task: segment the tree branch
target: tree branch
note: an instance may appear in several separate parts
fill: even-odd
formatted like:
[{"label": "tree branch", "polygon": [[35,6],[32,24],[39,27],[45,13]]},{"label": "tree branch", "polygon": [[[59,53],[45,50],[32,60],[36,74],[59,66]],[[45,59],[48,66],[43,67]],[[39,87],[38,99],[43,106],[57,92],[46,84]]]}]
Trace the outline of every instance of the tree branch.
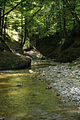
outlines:
[{"label": "tree branch", "polygon": [[12,11],[24,1],[25,0],[21,0],[18,4],[13,7],[12,9],[5,13],[3,14],[5,15],[1,16],[1,18],[8,14]]}]

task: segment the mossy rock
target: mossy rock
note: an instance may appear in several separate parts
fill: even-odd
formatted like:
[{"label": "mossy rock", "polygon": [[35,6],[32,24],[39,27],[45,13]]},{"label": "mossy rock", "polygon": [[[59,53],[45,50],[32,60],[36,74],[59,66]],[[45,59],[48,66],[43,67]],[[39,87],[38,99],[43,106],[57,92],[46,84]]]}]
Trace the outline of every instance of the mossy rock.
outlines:
[{"label": "mossy rock", "polygon": [[4,52],[0,52],[0,70],[4,70],[13,69],[20,69],[29,68],[31,65],[31,59],[22,55],[18,53],[14,53],[14,54],[10,52],[6,51],[2,51]]}]

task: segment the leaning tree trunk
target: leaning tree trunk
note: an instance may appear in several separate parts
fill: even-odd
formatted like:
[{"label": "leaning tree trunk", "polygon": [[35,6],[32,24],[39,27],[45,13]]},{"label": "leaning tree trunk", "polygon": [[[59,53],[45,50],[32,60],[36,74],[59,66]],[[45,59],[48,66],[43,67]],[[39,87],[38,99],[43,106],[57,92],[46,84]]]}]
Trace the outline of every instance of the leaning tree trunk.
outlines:
[{"label": "leaning tree trunk", "polygon": [[26,41],[27,33],[27,17],[25,17],[25,27],[24,32],[24,36],[23,47]]},{"label": "leaning tree trunk", "polygon": [[4,40],[6,38],[6,34],[7,22],[7,17],[5,17],[4,29]]}]

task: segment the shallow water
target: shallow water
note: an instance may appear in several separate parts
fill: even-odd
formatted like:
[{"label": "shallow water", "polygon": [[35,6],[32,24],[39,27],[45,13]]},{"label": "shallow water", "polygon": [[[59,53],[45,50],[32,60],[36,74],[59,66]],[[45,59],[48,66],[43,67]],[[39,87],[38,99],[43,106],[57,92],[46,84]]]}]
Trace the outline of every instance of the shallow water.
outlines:
[{"label": "shallow water", "polygon": [[[29,73],[29,70],[19,70],[17,71],[1,71],[0,74],[0,118],[4,118],[6,120],[80,120],[80,110],[79,110],[74,106],[72,106],[66,103],[66,104],[63,103],[58,96],[56,96],[55,92],[53,92],[50,90],[46,89],[47,85],[43,80],[41,81],[38,80],[36,76],[37,76],[38,73]],[[35,65],[32,69],[35,71]]]}]

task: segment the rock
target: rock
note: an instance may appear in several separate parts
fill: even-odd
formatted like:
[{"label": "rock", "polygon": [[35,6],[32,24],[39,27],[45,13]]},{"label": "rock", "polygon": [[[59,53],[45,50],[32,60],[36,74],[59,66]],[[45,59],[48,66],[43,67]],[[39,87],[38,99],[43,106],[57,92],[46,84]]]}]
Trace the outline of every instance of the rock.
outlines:
[{"label": "rock", "polygon": [[34,73],[30,68],[29,73]]},{"label": "rock", "polygon": [[19,84],[15,86],[19,87],[22,87],[24,85],[21,84]]},{"label": "rock", "polygon": [[1,118],[0,119],[1,120],[5,120],[5,118],[3,117]]},{"label": "rock", "polygon": [[40,77],[38,80],[42,80]]},{"label": "rock", "polygon": [[46,87],[46,89],[53,89],[51,88],[53,87],[50,86]]},{"label": "rock", "polygon": [[57,92],[56,96],[60,96],[59,92],[58,94]]},{"label": "rock", "polygon": [[9,52],[7,51],[3,51],[5,52],[0,52],[0,70],[6,70],[19,69],[29,68],[31,65],[31,59],[27,57],[24,56],[24,55],[17,53],[19,54]]}]

